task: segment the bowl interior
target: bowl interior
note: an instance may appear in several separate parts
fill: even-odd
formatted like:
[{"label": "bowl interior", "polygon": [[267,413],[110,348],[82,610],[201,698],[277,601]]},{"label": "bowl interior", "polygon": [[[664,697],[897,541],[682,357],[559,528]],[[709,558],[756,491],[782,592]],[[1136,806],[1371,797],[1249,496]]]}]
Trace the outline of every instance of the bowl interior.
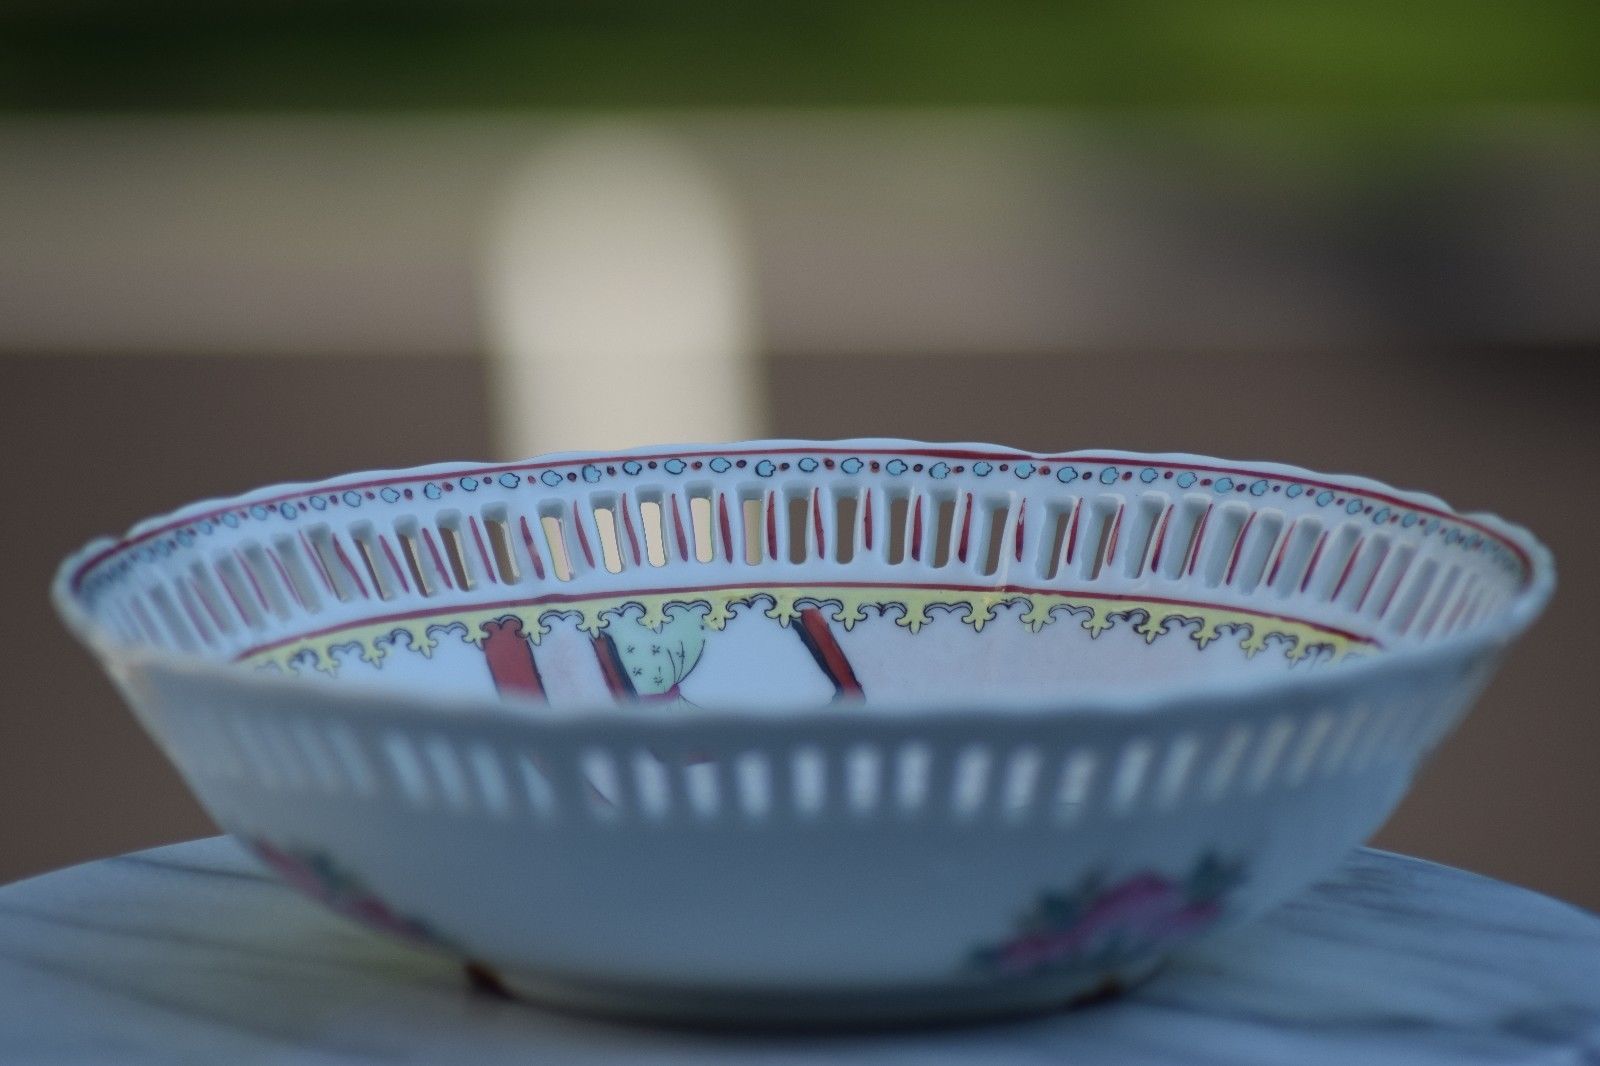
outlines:
[{"label": "bowl interior", "polygon": [[614,456],[563,456],[498,467],[438,467],[274,489],[162,518],[88,554],[64,572],[69,613],[114,641],[341,684],[373,684],[466,695],[512,694],[572,705],[625,701],[712,707],[811,706],[846,698],[886,704],[995,699],[1060,699],[1085,690],[1158,688],[1223,675],[1316,671],[1495,624],[1532,579],[1528,550],[1496,525],[1363,480],[1192,457],[1108,453],[1041,456],[995,448],[886,442],[763,443],[708,449],[657,449]]}]

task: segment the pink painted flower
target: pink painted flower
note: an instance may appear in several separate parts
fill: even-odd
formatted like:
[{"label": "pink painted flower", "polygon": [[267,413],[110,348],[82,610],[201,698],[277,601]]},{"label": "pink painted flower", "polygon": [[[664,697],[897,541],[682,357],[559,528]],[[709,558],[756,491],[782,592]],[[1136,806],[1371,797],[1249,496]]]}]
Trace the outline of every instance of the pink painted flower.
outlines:
[{"label": "pink painted flower", "polygon": [[299,853],[280,848],[264,840],[257,839],[247,842],[268,867],[291,887],[316,900],[338,913],[379,931],[413,941],[437,943],[439,939],[424,922],[397,912],[353,877],[338,868],[325,856],[318,853]]},{"label": "pink painted flower", "polygon": [[1105,888],[1094,878],[1087,879],[1074,891],[1043,894],[1019,923],[1019,933],[1013,939],[975,953],[972,961],[981,968],[1012,974],[1028,973],[1055,967],[1102,966],[1158,952],[1209,927],[1223,914],[1222,897],[1240,880],[1241,866],[1206,854],[1182,882],[1152,871],[1141,872]]}]

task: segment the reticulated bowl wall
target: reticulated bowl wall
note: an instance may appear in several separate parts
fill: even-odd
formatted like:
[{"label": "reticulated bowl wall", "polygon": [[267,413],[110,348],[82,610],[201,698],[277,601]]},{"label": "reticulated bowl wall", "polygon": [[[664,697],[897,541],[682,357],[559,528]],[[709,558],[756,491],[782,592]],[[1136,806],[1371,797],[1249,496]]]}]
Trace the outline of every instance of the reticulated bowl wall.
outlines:
[{"label": "reticulated bowl wall", "polygon": [[1279,469],[1125,455],[1029,457],[992,449],[845,445],[715,449],[380,476],[247,498],[150,527],[75,577],[75,600],[124,641],[311,678],[382,681],[469,697],[511,692],[579,706],[632,698],[730,708],[823,704],[838,694],[915,705],[977,699],[1052,700],[1114,687],[1128,693],[1225,675],[1305,673],[1341,659],[1441,641],[1496,619],[1528,581],[1531,561],[1518,541],[1433,502]]},{"label": "reticulated bowl wall", "polygon": [[1550,592],[1549,556],[1522,530],[1368,481],[1272,465],[1125,453],[1034,455],[988,446],[854,441],[745,443],[354,476],[199,505],[89,548],[62,567],[56,599],[213,814],[300,888],[355,919],[492,964],[538,995],[606,1009],[715,1017],[906,1017],[1035,1007],[1143,971],[1185,939],[1256,913],[1323,871],[1375,827]]}]

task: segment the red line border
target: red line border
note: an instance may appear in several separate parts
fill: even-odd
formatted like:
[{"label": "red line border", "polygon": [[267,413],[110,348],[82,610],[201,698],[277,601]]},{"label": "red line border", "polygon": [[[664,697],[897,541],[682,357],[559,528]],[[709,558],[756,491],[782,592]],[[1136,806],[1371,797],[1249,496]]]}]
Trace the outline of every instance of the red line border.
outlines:
[{"label": "red line border", "polygon": [[[641,454],[590,456],[554,461],[513,463],[464,468],[437,475],[404,474],[323,488],[313,485],[261,499],[251,499],[248,506],[269,506],[307,496],[470,477],[489,479],[498,474],[537,471],[580,465],[611,465],[634,461],[663,461],[732,455],[749,456],[835,455],[856,456],[912,456],[941,459],[1017,461],[1066,465],[1089,464],[1125,465],[1282,481],[1354,495],[1449,521],[1474,530],[1511,551],[1523,566],[1525,580],[1531,580],[1533,564],[1522,547],[1481,523],[1453,512],[1411,502],[1390,494],[1354,488],[1337,483],[1246,468],[1116,456],[1063,453],[1049,455],[1020,452],[935,448],[881,449],[822,447],[806,448],[742,450],[732,448]],[[76,592],[86,573],[111,556],[166,533],[232,512],[244,504],[232,503],[163,524],[131,537],[124,537],[79,565],[69,582]]]}]

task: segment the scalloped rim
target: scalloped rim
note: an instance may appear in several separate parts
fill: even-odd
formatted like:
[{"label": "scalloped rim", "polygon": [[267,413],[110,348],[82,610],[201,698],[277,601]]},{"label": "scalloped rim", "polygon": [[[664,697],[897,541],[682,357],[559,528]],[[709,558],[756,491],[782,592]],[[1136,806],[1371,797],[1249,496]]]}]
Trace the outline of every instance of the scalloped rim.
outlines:
[{"label": "scalloped rim", "polygon": [[[76,593],[85,574],[102,560],[135,543],[213,513],[310,493],[438,477],[494,474],[561,465],[794,450],[1015,459],[1047,463],[1086,462],[1169,464],[1240,474],[1321,483],[1468,523],[1510,547],[1525,563],[1525,583],[1498,619],[1430,645],[1396,649],[1343,664],[1336,673],[1271,677],[1251,674],[1131,690],[1108,685],[1077,689],[1072,697],[1052,701],[987,699],[983,709],[1025,715],[1125,715],[1133,709],[1155,714],[1175,706],[1220,705],[1246,698],[1289,698],[1327,687],[1335,678],[1352,683],[1426,667],[1442,660],[1478,654],[1507,645],[1536,620],[1554,591],[1555,571],[1552,553],[1527,530],[1487,512],[1460,512],[1432,494],[1402,490],[1360,475],[1327,475],[1289,464],[1233,461],[1191,453],[1148,453],[1103,449],[1034,453],[986,443],[934,443],[888,438],[861,438],[826,441],[780,439],[711,444],[655,445],[614,452],[561,452],[508,463],[455,462],[348,474],[315,481],[281,483],[231,497],[212,497],[136,523],[121,536],[96,538],[62,561],[51,584],[52,603],[69,629],[107,665],[157,667],[176,674],[206,677],[291,700],[300,695],[370,708],[373,704],[426,716],[436,709],[503,720],[511,708],[538,706],[546,717],[570,720],[591,716],[665,723],[739,719],[742,715],[724,710],[688,709],[664,721],[657,713],[611,704],[562,708],[520,699],[433,695],[423,698],[380,681],[342,688],[304,679],[253,673],[197,655],[119,643],[90,616]],[[907,713],[938,718],[968,713],[971,701],[909,705],[878,699],[855,710],[856,715],[882,713],[903,721]],[[838,710],[762,708],[763,717],[838,719]]]}]

